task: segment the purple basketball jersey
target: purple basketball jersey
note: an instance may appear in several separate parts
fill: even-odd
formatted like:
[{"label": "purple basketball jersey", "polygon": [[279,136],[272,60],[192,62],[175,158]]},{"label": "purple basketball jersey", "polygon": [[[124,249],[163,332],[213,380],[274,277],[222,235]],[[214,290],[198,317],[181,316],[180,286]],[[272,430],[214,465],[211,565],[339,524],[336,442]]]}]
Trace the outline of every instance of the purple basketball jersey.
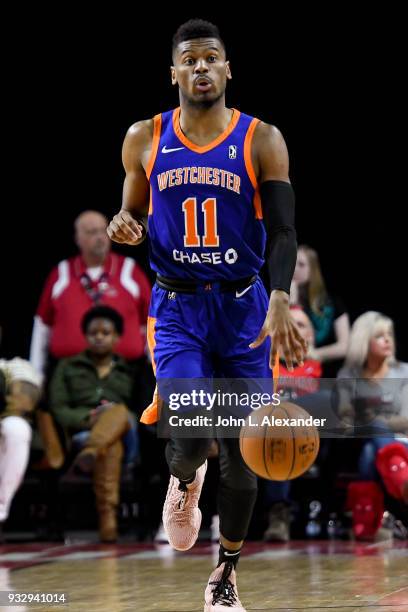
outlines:
[{"label": "purple basketball jersey", "polygon": [[148,222],[150,241],[150,259],[152,268],[163,276],[200,281],[232,280],[247,277],[258,273],[263,264],[266,235],[263,225],[259,194],[256,179],[251,161],[251,142],[257,120],[234,109],[230,125],[215,141],[205,146],[198,146],[187,139],[179,128],[180,108],[155,116],[155,131],[151,161],[147,172],[151,187],[151,198]]}]

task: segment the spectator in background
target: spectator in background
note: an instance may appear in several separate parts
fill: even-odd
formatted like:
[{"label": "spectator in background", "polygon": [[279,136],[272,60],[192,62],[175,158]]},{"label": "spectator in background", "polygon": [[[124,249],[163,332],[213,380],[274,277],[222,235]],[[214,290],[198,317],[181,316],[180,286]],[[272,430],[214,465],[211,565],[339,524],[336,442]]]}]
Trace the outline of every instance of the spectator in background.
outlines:
[{"label": "spectator in background", "polygon": [[2,541],[2,525],[8,516],[11,502],[15,493],[20,485],[27,467],[29,456],[32,431],[30,424],[27,418],[34,409],[40,396],[40,378],[28,361],[18,358],[8,360],[0,359],[0,541]]},{"label": "spectator in background", "polygon": [[[396,360],[394,329],[392,320],[378,312],[369,311],[357,318],[352,327],[345,365],[338,374],[340,399],[339,408],[339,416],[355,425],[357,434],[366,438],[362,448],[359,460],[359,471],[361,482],[353,484],[351,497],[354,515],[364,504],[367,508],[367,497],[372,498],[371,508],[375,508],[380,503],[382,492],[376,483],[380,482],[391,496],[408,504],[408,364]],[[374,522],[370,519],[366,525],[360,511],[358,523],[354,523],[355,536],[364,539],[375,536]],[[375,525],[377,530],[381,527],[378,519]],[[361,499],[365,500],[363,505]]]},{"label": "spectator in background", "polygon": [[60,262],[49,274],[42,293],[34,322],[30,353],[30,361],[36,370],[43,375],[46,373],[47,358],[51,356],[51,361],[75,355],[85,349],[85,339],[81,332],[81,320],[85,312],[94,305],[103,304],[109,305],[121,314],[124,320],[125,331],[115,349],[117,353],[127,360],[138,360],[144,358],[146,342],[145,334],[148,308],[150,300],[150,286],[146,276],[133,259],[110,252],[111,242],[106,232],[107,220],[100,212],[89,210],[80,214],[75,223],[75,240],[80,252],[77,256]]},{"label": "spectator in background", "polygon": [[291,287],[290,300],[292,304],[300,304],[311,320],[315,331],[316,358],[323,363],[323,374],[325,378],[335,377],[347,350],[350,326],[349,317],[341,300],[337,297],[329,296],[322,275],[318,256],[316,251],[305,245],[300,245],[298,249],[297,262]]},{"label": "spectator in background", "polygon": [[113,350],[123,331],[123,319],[119,313],[107,306],[96,306],[84,315],[81,325],[87,344],[87,349],[77,355],[60,361],[56,368],[50,383],[49,397],[50,409],[69,437],[70,446],[82,448],[74,461],[75,466],[86,472],[93,471],[94,488],[99,519],[99,527],[100,539],[105,542],[114,542],[117,538],[117,523],[116,512],[119,500],[119,492],[121,467],[125,443],[128,453],[135,455],[135,426],[133,418],[128,410],[132,401],[133,379],[129,366]]},{"label": "spectator in background", "polygon": [[[291,316],[302,336],[308,344],[308,351],[303,366],[295,365],[293,371],[289,371],[282,362],[280,366],[279,388],[291,394],[288,398],[282,394],[282,399],[286,401],[293,401],[293,392],[296,396],[318,392],[318,380],[321,375],[321,365],[316,355],[316,351],[314,347],[314,331],[312,323],[306,313],[298,306],[291,306]],[[290,481],[265,481],[265,496],[268,509],[268,526],[264,534],[264,540],[286,542],[290,537],[290,495],[291,485]]]},{"label": "spectator in background", "polygon": [[[280,376],[286,379],[290,382],[290,378],[312,378],[319,379],[322,375],[322,367],[319,357],[319,353],[315,347],[315,332],[311,321],[309,317],[300,305],[292,305],[290,308],[292,318],[303,337],[308,344],[308,351],[302,367],[295,363],[293,370],[289,371],[283,361],[280,364]],[[308,392],[316,389],[311,389],[309,384],[307,387]]]}]

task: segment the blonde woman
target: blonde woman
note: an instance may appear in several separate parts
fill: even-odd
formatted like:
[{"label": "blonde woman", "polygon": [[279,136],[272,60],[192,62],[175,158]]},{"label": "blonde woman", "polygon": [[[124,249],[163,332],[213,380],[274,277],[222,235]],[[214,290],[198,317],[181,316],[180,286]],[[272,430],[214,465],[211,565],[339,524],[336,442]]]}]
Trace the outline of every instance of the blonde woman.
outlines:
[{"label": "blonde woman", "polygon": [[369,311],[360,316],[352,326],[345,365],[339,372],[341,401],[339,411],[341,416],[348,418],[352,417],[358,429],[369,438],[363,446],[359,460],[360,479],[368,481],[380,480],[390,495],[408,503],[408,364],[396,360],[394,326],[392,320],[379,312]]},{"label": "blonde woman", "polygon": [[[395,347],[394,326],[392,320],[379,312],[369,311],[357,318],[352,327],[344,367],[338,372],[338,378],[351,380],[350,385],[342,385],[343,399],[340,409],[343,413],[352,411],[358,422],[366,423],[374,418],[381,421],[392,433],[408,436],[408,364],[396,360],[395,353]],[[347,401],[347,389],[350,395]],[[356,405],[359,409],[355,413]]]},{"label": "blonde woman", "polygon": [[315,333],[316,358],[323,363],[323,373],[325,377],[335,377],[347,350],[350,328],[349,317],[341,299],[328,294],[322,274],[318,255],[315,250],[306,245],[300,245],[298,249],[296,266],[291,287],[290,297],[291,303],[300,305],[312,321]]}]

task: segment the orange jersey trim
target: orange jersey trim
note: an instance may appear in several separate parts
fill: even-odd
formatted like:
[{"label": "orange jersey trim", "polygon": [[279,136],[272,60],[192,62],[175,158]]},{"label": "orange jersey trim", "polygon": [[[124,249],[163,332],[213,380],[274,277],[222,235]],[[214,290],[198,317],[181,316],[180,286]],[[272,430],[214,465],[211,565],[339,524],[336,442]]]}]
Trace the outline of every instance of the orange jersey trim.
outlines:
[{"label": "orange jersey trim", "polygon": [[153,399],[151,403],[143,412],[140,419],[140,422],[146,425],[151,425],[157,422],[159,418],[159,408],[158,404],[159,400],[158,391],[156,386],[154,393]]},{"label": "orange jersey trim", "polygon": [[154,125],[152,147],[150,156],[146,170],[146,175],[148,180],[150,180],[151,173],[156,159],[159,146],[160,138],[161,134],[162,118],[161,113],[153,117]]},{"label": "orange jersey trim", "polygon": [[230,122],[226,130],[215,139],[207,145],[201,146],[198,145],[189,140],[183,133],[180,126],[180,116],[181,108],[179,107],[173,111],[173,127],[176,134],[180,141],[189,149],[197,153],[206,153],[220,144],[230,135],[235,128],[239,120],[241,112],[233,108],[233,114]]},{"label": "orange jersey trim", "polygon": [[259,188],[257,187],[254,195],[253,202],[254,207],[255,211],[255,218],[261,220],[263,219],[262,207],[260,194],[259,192]]},{"label": "orange jersey trim", "polygon": [[[153,424],[157,422],[159,417],[158,403],[159,399],[157,389],[157,385],[156,387],[152,402],[143,412],[139,421],[144,424],[149,425]],[[154,374],[156,371],[156,366],[154,358],[154,350],[156,343],[155,339],[155,335],[156,317],[148,317],[147,324],[147,339],[149,350],[151,357]]]},{"label": "orange jersey trim", "polygon": [[147,322],[147,338],[148,346],[152,362],[153,370],[155,374],[156,371],[156,366],[154,358],[154,349],[156,345],[155,336],[155,329],[157,318],[149,316]]},{"label": "orange jersey trim", "polygon": [[244,156],[245,166],[252,185],[254,187],[255,191],[253,202],[255,213],[255,219],[263,219],[261,202],[258,183],[252,161],[252,154],[251,156],[253,136],[256,127],[259,123],[261,121],[255,117],[251,122],[246,134],[244,144]]},{"label": "orange jersey trim", "polygon": [[153,212],[153,203],[152,188],[150,184],[149,206],[148,211],[148,215],[151,215]]}]

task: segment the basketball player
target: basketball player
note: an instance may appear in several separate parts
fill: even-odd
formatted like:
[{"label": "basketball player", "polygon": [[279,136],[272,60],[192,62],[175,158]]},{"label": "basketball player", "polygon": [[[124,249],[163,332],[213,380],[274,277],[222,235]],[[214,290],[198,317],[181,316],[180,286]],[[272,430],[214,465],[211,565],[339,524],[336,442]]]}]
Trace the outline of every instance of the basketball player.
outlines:
[{"label": "basketball player", "polygon": [[[148,336],[157,379],[228,377],[233,378],[269,378],[279,346],[290,369],[294,361],[302,364],[307,346],[291,319],[288,306],[290,285],[296,261],[296,238],[294,226],[294,194],[288,178],[288,156],[284,140],[278,129],[225,106],[225,91],[231,72],[224,44],[216,26],[201,20],[191,20],[180,27],[173,38],[171,80],[179,91],[180,107],[131,126],[123,144],[123,161],[126,172],[122,209],[111,221],[107,234],[116,242],[137,245],[149,234],[151,267],[158,273],[151,300]],[[241,459],[238,439],[220,439],[220,485],[218,496],[221,538],[218,566],[210,576],[205,593],[205,612],[244,611],[237,594],[235,569],[256,498],[257,479]],[[200,529],[201,513],[198,507],[211,439],[173,439],[168,443],[166,454],[171,476],[163,513],[163,523],[170,543],[176,550],[187,550],[194,545]],[[265,258],[269,269],[271,292],[269,300],[258,274]]]}]

